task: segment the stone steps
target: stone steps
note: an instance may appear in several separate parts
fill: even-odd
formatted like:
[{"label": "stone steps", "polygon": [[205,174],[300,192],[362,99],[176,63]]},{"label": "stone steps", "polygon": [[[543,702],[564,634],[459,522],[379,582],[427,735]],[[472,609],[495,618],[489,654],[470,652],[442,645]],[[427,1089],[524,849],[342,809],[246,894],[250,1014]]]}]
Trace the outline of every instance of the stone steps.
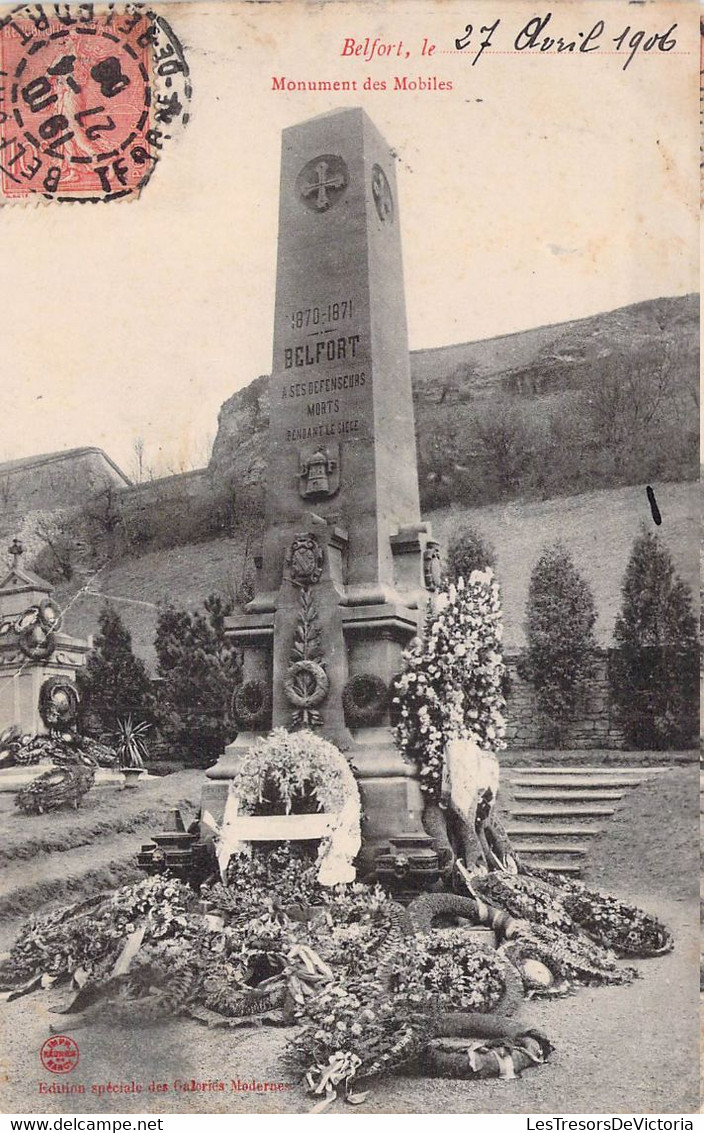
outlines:
[{"label": "stone steps", "polygon": [[616,789],[622,791],[630,789],[641,784],[646,777],[603,775],[586,776],[582,775],[532,775],[511,776],[511,781],[516,787],[537,788],[549,788],[558,790],[579,789]]},{"label": "stone steps", "polygon": [[521,804],[514,804],[511,808],[512,816],[518,818],[539,818],[550,819],[554,817],[609,817],[615,813],[615,806],[586,803],[561,803],[557,802],[550,806],[537,804],[531,805]]},{"label": "stone steps", "polygon": [[562,789],[544,788],[539,786],[532,790],[522,787],[514,791],[514,800],[519,801],[548,801],[557,800],[565,802],[579,802],[583,801],[600,802],[620,801],[624,794],[624,790],[611,790],[600,788],[593,791],[586,789]]},{"label": "stone steps", "polygon": [[535,823],[515,822],[509,820],[505,825],[506,830],[513,842],[515,838],[527,835],[544,836],[548,833],[551,838],[568,837],[596,836],[602,832],[602,827],[593,824],[583,825],[574,823],[570,824],[547,823],[543,822]]},{"label": "stone steps", "polygon": [[605,830],[604,823],[610,818],[629,791],[651,778],[668,770],[666,766],[633,766],[573,765],[559,767],[528,765],[504,769],[503,774],[511,789],[511,800],[505,825],[516,851],[531,865],[579,876],[593,840]]},{"label": "stone steps", "polygon": [[581,875],[582,869],[581,865],[573,859],[563,858],[557,856],[544,854],[537,858],[530,860],[529,864],[537,868],[559,873],[568,874],[578,877]]},{"label": "stone steps", "polygon": [[555,853],[578,856],[585,856],[589,848],[588,843],[563,842],[557,843],[551,839],[532,842],[517,838],[513,840],[513,846],[523,857],[536,854]]}]

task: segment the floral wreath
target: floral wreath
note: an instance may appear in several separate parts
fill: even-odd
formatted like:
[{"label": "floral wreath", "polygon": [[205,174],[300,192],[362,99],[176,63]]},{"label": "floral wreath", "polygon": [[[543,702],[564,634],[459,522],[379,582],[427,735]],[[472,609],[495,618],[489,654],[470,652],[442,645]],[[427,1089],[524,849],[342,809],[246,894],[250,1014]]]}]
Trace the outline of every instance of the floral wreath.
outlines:
[{"label": "floral wreath", "polygon": [[335,818],[335,823],[328,836],[321,839],[318,854],[318,879],[321,884],[332,885],[353,881],[355,877],[353,862],[361,847],[361,804],[357,784],[347,761],[338,748],[328,741],[308,730],[289,733],[285,728],[277,728],[268,737],[260,739],[248,750],[241,769],[232,782],[231,790],[238,799],[240,812],[245,815],[253,813],[257,803],[263,801],[268,780],[274,779],[287,814],[291,812],[294,798],[307,788],[314,795],[320,811]]},{"label": "floral wreath", "polygon": [[373,674],[358,674],[349,679],[343,688],[342,699],[346,721],[353,726],[370,726],[379,722],[388,704],[389,698],[389,689],[381,678]]},{"label": "floral wreath", "polygon": [[52,656],[55,649],[55,640],[53,632],[45,630],[38,619],[35,623],[28,625],[19,632],[18,643],[23,654],[32,661],[47,660]]},{"label": "floral wreath", "polygon": [[41,687],[39,697],[39,711],[44,724],[51,730],[61,726],[65,728],[74,722],[78,712],[79,702],[79,696],[77,688],[74,682],[64,677],[46,679]]},{"label": "floral wreath", "polygon": [[232,699],[233,712],[237,721],[251,730],[264,723],[270,717],[272,697],[269,690],[263,682],[258,680],[251,680],[236,689]]}]

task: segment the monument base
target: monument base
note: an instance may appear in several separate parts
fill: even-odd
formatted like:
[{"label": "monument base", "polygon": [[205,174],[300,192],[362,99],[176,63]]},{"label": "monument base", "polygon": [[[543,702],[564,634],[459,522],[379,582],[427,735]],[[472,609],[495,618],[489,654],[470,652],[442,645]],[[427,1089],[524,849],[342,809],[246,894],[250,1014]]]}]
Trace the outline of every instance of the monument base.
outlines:
[{"label": "monument base", "polygon": [[[353,744],[345,754],[358,782],[362,805],[362,849],[359,861],[361,875],[367,874],[373,869],[377,851],[388,845],[390,839],[397,835],[424,835],[423,814],[425,803],[416,768],[402,757],[395,745],[390,727],[368,727],[352,731]],[[201,837],[205,840],[212,840],[222,823],[230,782],[236,775],[250,747],[261,736],[253,732],[243,732],[226,749],[218,763],[206,771],[207,781],[203,787],[201,799]]]}]

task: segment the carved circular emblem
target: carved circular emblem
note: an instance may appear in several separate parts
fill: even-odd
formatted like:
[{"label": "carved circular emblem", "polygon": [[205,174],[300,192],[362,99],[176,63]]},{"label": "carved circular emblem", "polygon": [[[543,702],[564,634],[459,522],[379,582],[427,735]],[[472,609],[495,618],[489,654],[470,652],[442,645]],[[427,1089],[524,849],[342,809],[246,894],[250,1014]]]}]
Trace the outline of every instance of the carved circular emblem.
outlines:
[{"label": "carved circular emblem", "polygon": [[424,576],[424,580],[426,588],[431,591],[437,590],[441,583],[442,579],[442,567],[440,549],[437,544],[430,544],[426,547],[423,560]]},{"label": "carved circular emblem", "polygon": [[284,691],[289,703],[297,708],[309,709],[317,707],[325,700],[329,689],[329,678],[322,665],[311,660],[302,660],[291,664],[283,683]]},{"label": "carved circular emblem", "polygon": [[40,621],[45,630],[57,632],[60,629],[62,621],[62,615],[60,609],[51,598],[47,598],[40,603],[38,612]]},{"label": "carved circular emblem", "polygon": [[309,161],[301,170],[296,180],[296,190],[299,197],[308,208],[315,212],[321,213],[328,210],[344,195],[349,179],[347,167],[342,157],[330,154],[323,154]]},{"label": "carved circular emblem", "polygon": [[52,656],[55,649],[55,640],[52,632],[47,632],[38,621],[35,625],[30,625],[19,633],[19,646],[23,654],[32,661],[45,660]]},{"label": "carved circular emblem", "polygon": [[322,575],[324,560],[324,551],[313,534],[303,534],[297,536],[293,541],[288,552],[287,561],[290,578],[292,582],[304,585],[309,585],[317,583]]},{"label": "carved circular emblem", "polygon": [[393,198],[387,177],[380,165],[376,164],[372,167],[371,181],[372,195],[379,218],[382,222],[393,221],[394,209]]},{"label": "carved circular emblem", "polygon": [[244,726],[251,729],[263,724],[271,715],[271,694],[262,682],[257,680],[252,680],[237,688],[234,693],[232,699],[233,714],[236,720]]},{"label": "carved circular emblem", "polygon": [[39,607],[35,605],[30,607],[20,615],[15,622],[15,631],[20,634],[34,626],[39,621]]}]

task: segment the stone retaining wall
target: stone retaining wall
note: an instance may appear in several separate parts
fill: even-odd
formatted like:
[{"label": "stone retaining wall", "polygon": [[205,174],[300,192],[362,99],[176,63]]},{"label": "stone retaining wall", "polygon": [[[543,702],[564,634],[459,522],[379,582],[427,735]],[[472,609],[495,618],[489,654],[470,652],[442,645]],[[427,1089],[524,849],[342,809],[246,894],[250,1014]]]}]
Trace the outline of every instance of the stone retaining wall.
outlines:
[{"label": "stone retaining wall", "polygon": [[[562,746],[575,750],[606,749],[618,750],[624,747],[624,737],[616,722],[615,712],[611,699],[608,676],[609,651],[600,651],[596,659],[594,675],[581,691],[578,710],[574,721],[567,730]],[[541,747],[541,722],[532,685],[519,674],[520,655],[508,653],[504,658],[508,672],[510,689],[507,699],[507,739],[509,750]]]}]

